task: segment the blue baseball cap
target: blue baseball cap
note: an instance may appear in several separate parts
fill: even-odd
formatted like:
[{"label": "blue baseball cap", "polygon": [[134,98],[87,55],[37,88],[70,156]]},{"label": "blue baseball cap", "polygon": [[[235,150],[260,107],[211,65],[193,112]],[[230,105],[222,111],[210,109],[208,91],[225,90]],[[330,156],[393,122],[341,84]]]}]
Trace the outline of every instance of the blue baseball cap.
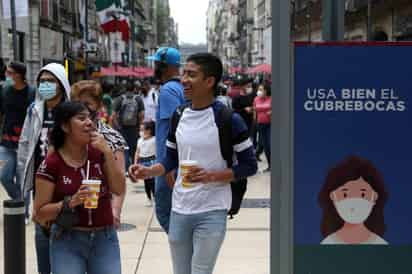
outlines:
[{"label": "blue baseball cap", "polygon": [[170,47],[161,47],[156,51],[155,55],[147,57],[145,58],[148,60],[165,63],[166,64],[176,66],[180,66],[180,53],[177,49]]}]

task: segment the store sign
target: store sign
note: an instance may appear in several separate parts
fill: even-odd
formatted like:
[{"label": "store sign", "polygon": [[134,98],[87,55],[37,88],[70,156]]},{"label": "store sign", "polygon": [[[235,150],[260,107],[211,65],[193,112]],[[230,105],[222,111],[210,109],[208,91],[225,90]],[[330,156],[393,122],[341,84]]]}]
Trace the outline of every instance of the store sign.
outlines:
[{"label": "store sign", "polygon": [[412,167],[412,81],[410,69],[412,62],[412,43],[406,44],[383,43],[373,44],[360,43],[340,44],[310,44],[298,43],[295,48],[294,129],[294,274],[301,274],[362,274],[410,273],[410,257],[412,253],[412,206],[410,202],[412,193],[411,173]]}]

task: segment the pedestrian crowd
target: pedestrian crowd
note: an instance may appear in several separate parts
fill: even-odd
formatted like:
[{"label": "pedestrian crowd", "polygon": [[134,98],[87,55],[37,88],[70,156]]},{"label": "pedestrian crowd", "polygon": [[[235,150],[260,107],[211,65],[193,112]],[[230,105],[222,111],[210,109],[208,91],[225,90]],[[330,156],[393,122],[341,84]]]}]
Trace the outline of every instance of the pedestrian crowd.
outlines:
[{"label": "pedestrian crowd", "polygon": [[[225,235],[228,216],[237,215],[247,184],[247,178],[257,173],[257,162],[264,151],[268,164],[266,171],[270,171],[271,93],[270,82],[241,75],[231,77],[223,76],[223,66],[219,58],[209,53],[199,53],[189,56],[182,66],[178,49],[162,46],[154,55],[146,58],[154,62],[154,75],[153,79],[133,80],[112,84],[95,80],[83,80],[70,84],[64,67],[57,63],[49,63],[40,69],[35,80],[35,86],[30,86],[26,78],[26,65],[15,60],[4,67],[5,75],[0,92],[0,111],[2,122],[2,136],[0,144],[0,180],[9,197],[26,201],[26,223],[34,221],[38,274],[112,274],[121,273],[120,247],[117,235],[126,191],[126,176],[134,183],[143,181],[147,198],[146,206],[154,206],[157,219],[168,237],[174,274],[212,274]],[[33,210],[29,211],[31,201]]]}]

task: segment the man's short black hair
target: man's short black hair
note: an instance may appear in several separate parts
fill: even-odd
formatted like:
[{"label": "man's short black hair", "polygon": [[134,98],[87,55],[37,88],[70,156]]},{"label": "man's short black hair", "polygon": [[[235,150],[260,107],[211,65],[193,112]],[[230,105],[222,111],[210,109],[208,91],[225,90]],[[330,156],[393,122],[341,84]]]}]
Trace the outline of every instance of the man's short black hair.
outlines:
[{"label": "man's short black hair", "polygon": [[223,66],[221,60],[216,56],[210,53],[198,53],[191,55],[187,58],[186,62],[192,62],[201,67],[202,71],[205,75],[207,77],[214,77],[215,79],[214,87],[212,88],[216,89],[218,85],[218,84],[221,80],[223,72]]}]

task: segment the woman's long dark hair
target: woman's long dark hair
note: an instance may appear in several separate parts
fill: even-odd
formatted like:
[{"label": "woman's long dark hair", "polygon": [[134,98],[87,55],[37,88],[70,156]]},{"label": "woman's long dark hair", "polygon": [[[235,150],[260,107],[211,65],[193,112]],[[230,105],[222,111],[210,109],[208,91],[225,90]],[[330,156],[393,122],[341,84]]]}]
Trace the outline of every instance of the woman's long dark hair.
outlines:
[{"label": "woman's long dark hair", "polygon": [[388,194],[385,188],[383,177],[374,165],[368,160],[355,156],[349,156],[329,171],[324,184],[319,194],[318,201],[322,209],[321,234],[325,237],[337,231],[343,226],[344,222],[339,216],[330,197],[330,193],[334,191],[349,181],[356,180],[362,177],[371,187],[374,191],[378,193],[378,197],[374,207],[370,215],[365,222],[365,225],[369,230],[382,237],[385,232],[384,211],[384,207],[388,198]]},{"label": "woman's long dark hair", "polygon": [[57,106],[54,112],[54,125],[50,136],[51,140],[51,144],[53,145],[55,150],[56,150],[62,147],[65,141],[65,137],[66,133],[63,131],[62,127],[64,124],[69,122],[71,118],[87,109],[85,105],[79,102],[75,101],[68,102],[64,102]]}]

